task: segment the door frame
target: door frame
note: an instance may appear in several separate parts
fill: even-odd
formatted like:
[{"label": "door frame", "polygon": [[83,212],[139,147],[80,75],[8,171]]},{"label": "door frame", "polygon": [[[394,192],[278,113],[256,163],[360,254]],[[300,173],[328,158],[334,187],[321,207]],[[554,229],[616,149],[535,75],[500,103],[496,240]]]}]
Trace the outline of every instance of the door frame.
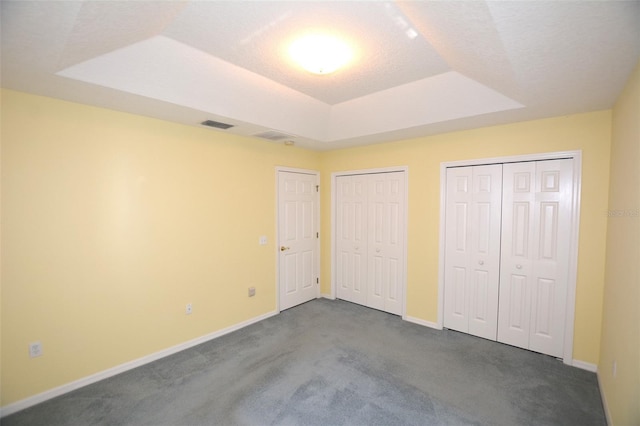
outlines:
[{"label": "door frame", "polygon": [[[316,240],[316,253],[315,266],[319,280],[320,276],[320,250],[321,246],[320,241],[320,194],[319,190],[320,180],[320,172],[315,170],[277,166],[275,170],[275,186],[276,190],[275,223],[276,234],[274,239],[276,243],[273,248],[275,253],[276,293],[275,297],[276,301],[276,309],[277,313],[281,313],[280,304],[280,255],[279,251],[280,243],[280,202],[279,177],[281,172],[304,174],[315,176],[316,184],[318,189],[316,193],[316,209],[315,213],[318,236]],[[316,298],[320,298],[320,281],[316,285]]]},{"label": "door frame", "polygon": [[444,275],[445,247],[446,185],[446,169],[454,167],[482,165],[500,163],[506,163],[563,159],[573,159],[573,195],[571,203],[571,224],[569,246],[569,271],[565,315],[563,351],[563,363],[574,366],[573,353],[573,348],[575,317],[575,310],[578,262],[578,252],[580,217],[580,207],[582,168],[582,150],[531,154],[444,162],[440,163],[440,209],[439,242],[438,295],[438,316],[436,325],[438,329],[443,329],[444,315]]},{"label": "door frame", "polygon": [[343,176],[399,172],[403,172],[405,193],[404,196],[404,225],[403,234],[404,232],[403,256],[404,282],[401,283],[403,292],[402,299],[401,316],[403,320],[406,320],[406,312],[408,259],[408,210],[409,188],[409,181],[408,177],[409,171],[409,166],[399,166],[395,167],[350,170],[331,173],[331,266],[331,287],[330,294],[323,296],[332,300],[336,299],[336,289],[337,241],[336,234],[337,230],[336,221],[337,196],[336,192],[337,184],[337,178]]}]

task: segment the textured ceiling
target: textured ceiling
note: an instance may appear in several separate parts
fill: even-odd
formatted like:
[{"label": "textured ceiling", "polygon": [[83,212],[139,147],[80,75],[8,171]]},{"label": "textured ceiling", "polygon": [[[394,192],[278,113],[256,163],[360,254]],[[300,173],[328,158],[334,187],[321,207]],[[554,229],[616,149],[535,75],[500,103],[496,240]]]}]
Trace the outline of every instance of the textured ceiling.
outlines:
[{"label": "textured ceiling", "polygon": [[[207,118],[237,125],[226,132],[252,136],[272,129],[301,146],[322,150],[531,119],[611,108],[640,56],[640,2],[555,2],[539,1],[499,2],[467,1],[445,2],[360,2],[200,1],[1,1],[2,87],[160,118],[196,126]],[[340,36],[355,48],[355,60],[345,68],[329,75],[317,76],[304,71],[290,61],[285,51],[292,39],[311,32],[328,32]]]}]

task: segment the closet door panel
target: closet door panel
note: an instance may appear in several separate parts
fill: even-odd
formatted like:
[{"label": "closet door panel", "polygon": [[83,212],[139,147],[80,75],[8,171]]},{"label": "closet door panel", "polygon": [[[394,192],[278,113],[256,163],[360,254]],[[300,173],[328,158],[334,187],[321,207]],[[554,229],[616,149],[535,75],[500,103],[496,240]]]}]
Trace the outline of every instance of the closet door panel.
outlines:
[{"label": "closet door panel", "polygon": [[468,296],[469,267],[471,258],[470,249],[470,242],[471,232],[469,228],[470,222],[470,213],[472,209],[472,179],[473,171],[472,167],[447,168],[446,180],[445,254],[444,327],[466,333],[469,329],[468,302]]},{"label": "closet door panel", "polygon": [[367,205],[366,180],[361,176],[342,176],[337,179],[337,214],[338,218],[336,226],[337,246],[336,260],[337,264],[336,283],[338,298],[356,303],[365,304],[367,295],[367,258]]},{"label": "closet door panel", "polygon": [[569,249],[573,184],[573,161],[566,159],[504,165],[504,172],[502,260],[498,340],[502,342],[558,357],[563,355],[565,317],[569,264]]},{"label": "closet door panel", "polygon": [[500,265],[500,238],[501,216],[502,182],[502,165],[473,166],[472,181],[472,207],[470,229],[471,240],[470,265],[471,274],[469,284],[470,293],[469,310],[469,333],[487,339],[496,340],[497,333],[498,300]]},{"label": "closet door panel", "polygon": [[445,258],[445,327],[494,340],[497,334],[497,318],[499,277],[501,202],[502,184],[502,165],[492,165],[447,169],[447,180]]},{"label": "closet door panel", "polygon": [[406,226],[405,221],[405,176],[403,172],[340,176],[336,180],[336,297],[342,299],[398,315],[402,314],[404,284],[405,280],[404,251]]},{"label": "closet door panel", "polygon": [[369,195],[368,199],[369,211],[369,232],[368,256],[370,260],[369,272],[371,285],[367,300],[368,306],[394,314],[401,314],[403,291],[401,283],[404,282],[404,268],[403,264],[404,252],[404,202],[405,193],[403,172],[369,174]]},{"label": "closet door panel", "polygon": [[565,316],[568,279],[569,247],[573,177],[572,160],[567,159],[536,162],[536,194],[533,254],[535,262],[532,280],[531,323],[529,349],[554,356],[561,357],[563,353]]},{"label": "closet door panel", "polygon": [[533,259],[533,241],[532,237],[535,195],[536,162],[503,164],[502,234],[501,263],[499,300],[498,327],[498,341],[517,346],[527,348],[529,340],[531,302],[531,278]]}]

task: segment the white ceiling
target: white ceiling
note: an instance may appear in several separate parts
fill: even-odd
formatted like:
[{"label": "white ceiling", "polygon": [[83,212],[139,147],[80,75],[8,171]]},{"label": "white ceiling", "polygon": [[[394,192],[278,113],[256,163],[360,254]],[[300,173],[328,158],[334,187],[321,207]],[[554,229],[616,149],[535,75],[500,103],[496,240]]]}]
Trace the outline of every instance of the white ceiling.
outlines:
[{"label": "white ceiling", "polygon": [[[1,73],[2,87],[199,126],[202,121],[210,119],[236,125],[225,132],[250,136],[270,131],[301,146],[321,150],[393,140],[497,124],[611,108],[640,56],[640,1],[430,1],[394,2],[372,1],[333,2],[325,1],[1,1]],[[349,66],[330,75],[314,75],[302,70],[289,60],[286,50],[292,39],[319,30],[341,36],[355,48],[356,58]]]}]

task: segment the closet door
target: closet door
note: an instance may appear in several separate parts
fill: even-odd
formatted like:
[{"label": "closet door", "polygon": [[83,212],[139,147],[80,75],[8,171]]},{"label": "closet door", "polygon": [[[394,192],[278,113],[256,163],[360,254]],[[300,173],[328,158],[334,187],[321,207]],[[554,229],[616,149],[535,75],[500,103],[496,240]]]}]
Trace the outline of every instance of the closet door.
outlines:
[{"label": "closet door", "polygon": [[367,298],[367,222],[367,188],[368,188],[366,175],[339,176],[336,181],[337,199],[336,225],[337,271],[336,276],[337,298],[360,304],[366,304]]},{"label": "closet door", "polygon": [[530,283],[533,267],[533,222],[535,198],[535,162],[505,164],[503,168],[503,205],[502,248],[499,304],[500,308],[498,326],[498,340],[519,347],[528,348],[531,298],[531,287]]},{"label": "closet door", "polygon": [[367,306],[398,315],[402,314],[402,306],[404,275],[404,222],[405,215],[404,208],[405,202],[404,173],[400,172],[373,174],[368,176],[368,275],[368,291]]},{"label": "closet door", "polygon": [[405,246],[406,232],[405,209],[405,172],[387,172],[344,176],[336,177],[336,294],[337,298],[349,301],[397,315],[402,314],[405,279]]},{"label": "closet door", "polygon": [[569,159],[524,163],[504,164],[502,255],[498,341],[558,357],[563,355],[565,315],[569,266],[569,237],[573,183],[573,161]]},{"label": "closet door", "polygon": [[496,341],[497,329],[500,247],[500,237],[502,178],[502,165],[493,165],[453,168],[447,170],[446,194],[445,267],[445,294],[444,323],[445,327]]},{"label": "closet door", "polygon": [[468,280],[470,260],[470,232],[469,228],[472,199],[471,192],[473,167],[447,168],[446,197],[445,242],[444,327],[467,333],[469,320],[468,313]]}]

